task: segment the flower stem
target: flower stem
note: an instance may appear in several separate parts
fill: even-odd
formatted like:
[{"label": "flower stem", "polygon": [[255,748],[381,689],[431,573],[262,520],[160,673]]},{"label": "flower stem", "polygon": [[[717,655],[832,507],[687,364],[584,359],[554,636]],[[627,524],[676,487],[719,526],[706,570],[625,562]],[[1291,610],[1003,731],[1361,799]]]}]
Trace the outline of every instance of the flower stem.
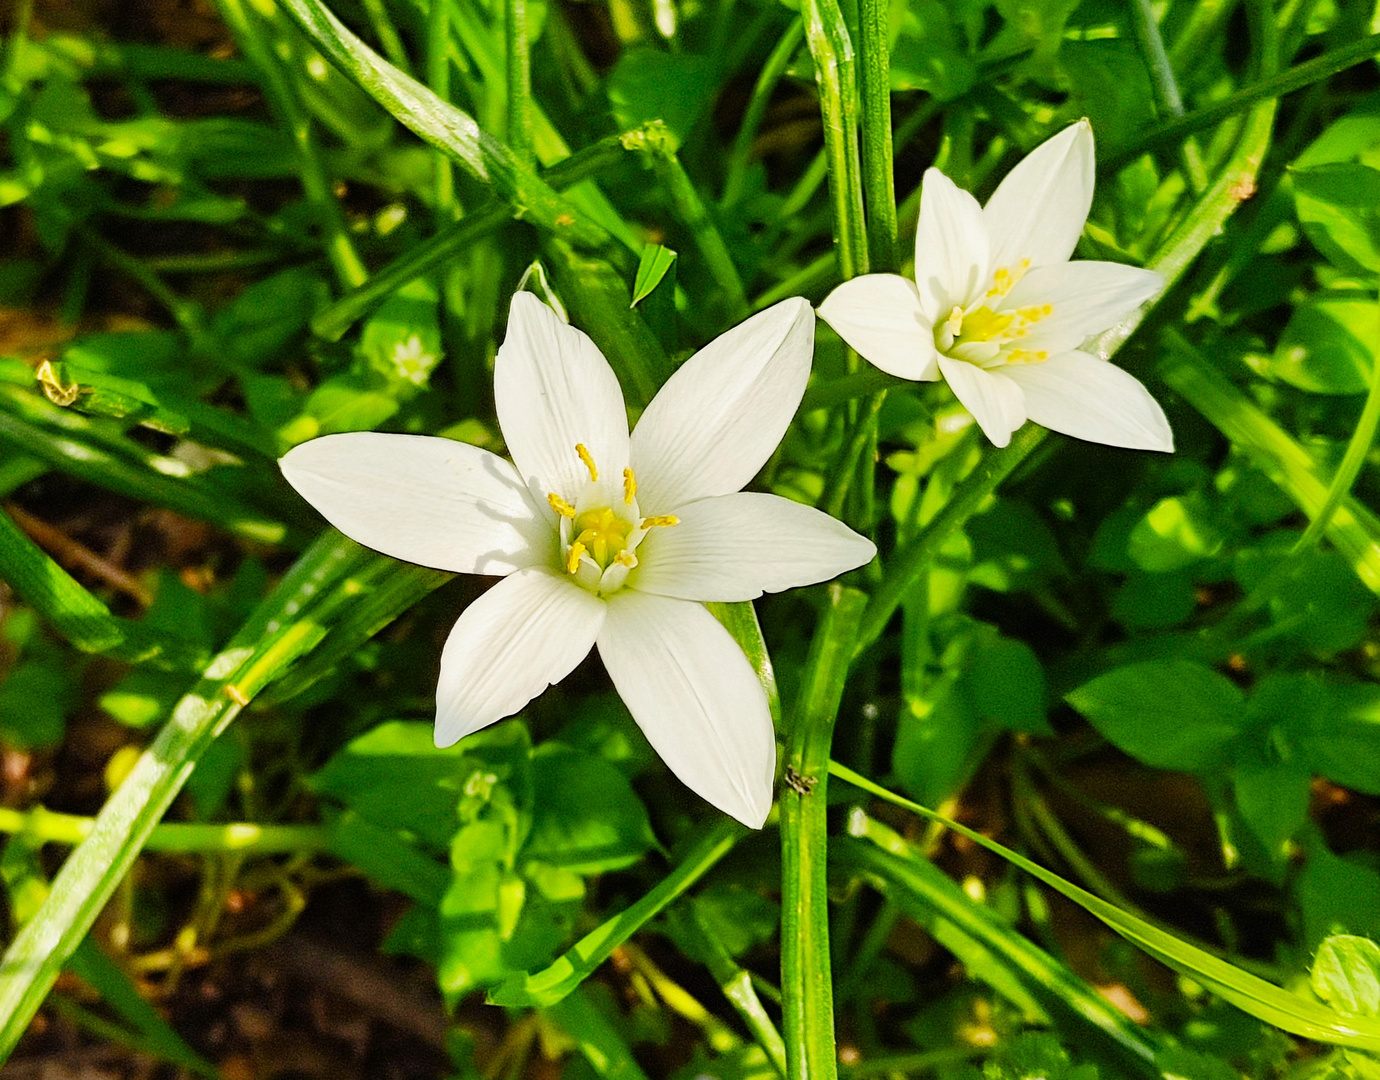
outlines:
[{"label": "flower stem", "polygon": [[870,267],[873,271],[890,272],[896,269],[897,220],[893,164],[888,31],[889,3],[884,0],[860,0],[858,14],[860,34],[860,88],[862,100],[862,161],[867,213],[866,220]]},{"label": "flower stem", "polygon": [[780,827],[782,846],[782,987],[788,1080],[832,1080],[837,1074],[827,904],[827,781],[833,728],[866,599],[862,593],[836,584],[829,589],[829,602],[812,642],[795,716],[786,737],[786,785],[780,797]]},{"label": "flower stem", "polygon": [[869,271],[860,172],[857,120],[858,109],[853,49],[847,26],[837,0],[805,0],[802,10],[808,44],[815,65],[824,131],[836,252],[842,277],[846,280]]},{"label": "flower stem", "polygon": [[787,27],[760,71],[729,155],[721,205],[732,206],[741,195],[754,139],[767,110],[771,95],[800,43],[804,29],[800,19],[794,19]]},{"label": "flower stem", "polygon": [[530,53],[528,36],[526,0],[506,0],[504,24],[507,80],[507,142],[516,159],[524,168],[531,169],[534,161]]},{"label": "flower stem", "polygon": [[[450,68],[449,49],[450,35],[449,0],[432,0],[427,10],[426,75],[427,86],[442,100],[450,101]],[[452,160],[444,151],[434,147],[432,153],[434,195],[438,219],[444,221],[453,217],[455,210],[455,189]]]}]

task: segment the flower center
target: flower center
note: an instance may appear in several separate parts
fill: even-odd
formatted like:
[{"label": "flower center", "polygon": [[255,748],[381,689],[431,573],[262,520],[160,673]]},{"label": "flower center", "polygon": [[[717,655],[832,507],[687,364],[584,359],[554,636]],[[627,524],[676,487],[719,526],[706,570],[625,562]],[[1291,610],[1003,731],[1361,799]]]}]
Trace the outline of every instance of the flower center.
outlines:
[{"label": "flower center", "polygon": [[1028,336],[1031,326],[1052,315],[1054,308],[1050,303],[1016,308],[1002,307],[1002,300],[1029,267],[1031,261],[1024,259],[1015,268],[1001,267],[993,273],[993,283],[980,302],[966,309],[955,305],[946,319],[934,326],[935,347],[944,355],[986,368],[1002,366],[1011,363],[1037,363],[1049,358],[1046,350],[1021,348],[1016,343]]},{"label": "flower center", "polygon": [[600,481],[599,469],[588,449],[582,444],[577,444],[574,450],[591,477],[574,504],[556,493],[548,493],[548,502],[559,516],[562,570],[583,587],[599,594],[613,593],[624,586],[630,571],[638,565],[636,550],[650,528],[675,526],[679,520],[673,515],[641,517],[636,500],[637,480],[631,468],[623,469],[621,492],[609,490],[610,485]]}]

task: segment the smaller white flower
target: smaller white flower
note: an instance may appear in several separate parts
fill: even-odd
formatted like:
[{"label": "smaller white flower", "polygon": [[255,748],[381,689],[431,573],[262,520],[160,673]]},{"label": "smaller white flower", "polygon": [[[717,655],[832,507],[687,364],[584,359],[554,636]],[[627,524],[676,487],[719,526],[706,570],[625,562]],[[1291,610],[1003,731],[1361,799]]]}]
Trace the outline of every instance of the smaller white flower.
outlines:
[{"label": "smaller white flower", "polygon": [[837,287],[818,312],[849,345],[878,368],[901,378],[932,381],[942,376],[994,445],[1003,446],[1027,419],[1078,438],[1127,448],[1172,451],[1172,434],[1162,410],[1136,378],[1078,347],[1117,323],[1164,287],[1159,273],[1115,263],[1070,260],[1091,206],[1095,168],[1092,129],[1084,119],[1040,145],[1006,176],[984,208],[934,167],[924,173],[913,282],[896,274],[864,274]]},{"label": "smaller white flower", "polygon": [[780,442],[803,396],[813,352],[814,313],[804,300],[786,300],[745,321],[684,362],[648,406],[631,436],[618,379],[594,343],[527,292],[513,297],[506,338],[494,361],[497,416],[513,462],[473,446],[442,438],[365,432],[325,436],[294,448],[280,462],[287,481],[337,528],[360,543],[394,557],[445,570],[504,578],[463,612],[444,646],[437,695],[436,743],[443,747],[524,707],[534,697],[572,671],[595,645],[623,701],[655,750],[688,787],[747,825],[760,828],[771,807],[776,742],[764,692],[742,649],[702,604],[710,601],[733,602],[829,579],[872,560],[874,544],[818,510],[769,494],[741,492]]}]

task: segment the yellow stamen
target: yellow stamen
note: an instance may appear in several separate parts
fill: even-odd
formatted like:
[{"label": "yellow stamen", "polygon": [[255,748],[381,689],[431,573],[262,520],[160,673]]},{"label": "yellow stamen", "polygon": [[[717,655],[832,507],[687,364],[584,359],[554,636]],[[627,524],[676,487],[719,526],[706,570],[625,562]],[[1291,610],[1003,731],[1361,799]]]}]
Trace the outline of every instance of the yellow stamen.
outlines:
[{"label": "yellow stamen", "polygon": [[567,557],[565,567],[567,573],[574,575],[577,571],[580,564],[581,557],[585,554],[586,550],[585,546],[581,543],[577,541],[571,545]]},{"label": "yellow stamen", "polygon": [[635,498],[637,487],[635,476],[633,471],[630,467],[623,470],[624,503],[631,506]]},{"label": "yellow stamen", "polygon": [[961,332],[963,323],[963,309],[955,305],[952,310],[945,324],[945,328],[953,337],[958,337]]},{"label": "yellow stamen", "polygon": [[624,549],[615,556],[613,561],[618,563],[630,569],[635,567],[638,561],[633,553]]},{"label": "yellow stamen", "polygon": [[679,520],[677,516],[673,515],[661,515],[643,518],[640,527],[646,529],[657,527],[667,527],[679,524]]},{"label": "yellow stamen", "polygon": [[598,481],[598,473],[596,465],[592,456],[584,444],[581,443],[576,445],[575,450],[580,459],[589,472],[591,481]]},{"label": "yellow stamen", "polygon": [[570,519],[574,519],[576,515],[575,507],[565,500],[559,495],[555,493],[549,493],[547,497],[548,502],[554,511],[561,516]]}]

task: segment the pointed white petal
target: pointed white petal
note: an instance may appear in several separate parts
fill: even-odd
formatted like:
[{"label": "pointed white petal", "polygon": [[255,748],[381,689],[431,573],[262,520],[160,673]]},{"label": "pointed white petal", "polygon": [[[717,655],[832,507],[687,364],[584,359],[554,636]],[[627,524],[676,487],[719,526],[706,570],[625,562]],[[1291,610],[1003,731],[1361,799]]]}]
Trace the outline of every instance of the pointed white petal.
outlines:
[{"label": "pointed white petal", "polygon": [[987,288],[989,276],[989,235],[982,209],[971,194],[959,188],[939,170],[931,168],[924,173],[916,243],[915,278],[922,309],[931,325],[943,321],[955,306],[965,308]]},{"label": "pointed white petal", "polygon": [[1090,124],[1083,119],[1041,144],[1009,172],[986,205],[983,212],[992,242],[991,267],[1007,267],[1015,271],[1023,259],[1030,259],[1032,267],[1067,261],[1078,241],[1092,202],[1095,169],[1093,136]]},{"label": "pointed white petal", "polygon": [[1003,310],[1021,309],[1049,304],[1053,312],[1029,327],[1028,337],[1019,341],[1020,347],[1060,353],[1074,350],[1090,337],[1109,329],[1163,288],[1163,277],[1156,272],[1116,263],[1082,260],[1035,268],[1014,286],[1003,302]]},{"label": "pointed white petal", "polygon": [[539,499],[552,491],[573,502],[590,477],[575,450],[577,443],[586,446],[600,472],[618,480],[628,460],[628,426],[622,391],[612,370],[594,343],[581,331],[562,322],[554,312],[530,293],[518,292],[512,299],[506,337],[495,358],[494,389],[497,417],[510,453],[521,475]]},{"label": "pointed white petal", "polygon": [[677,509],[678,525],[651,529],[637,550],[639,564],[628,580],[633,589],[689,600],[730,602],[751,600],[763,594],[824,581],[869,562],[877,552],[872,542],[823,512],[771,494],[740,492],[687,504]]},{"label": "pointed white petal", "polygon": [[851,279],[834,289],[819,308],[818,313],[853,349],[882,371],[907,379],[932,381],[938,378],[932,327],[921,312],[918,290],[911,281],[897,274],[870,274]]},{"label": "pointed white petal", "polygon": [[1168,452],[1173,451],[1173,435],[1162,409],[1140,382],[1120,368],[1088,354],[1075,351],[1056,356],[1043,363],[1010,366],[1003,371],[1024,390],[1027,413],[1032,420],[1044,426],[1081,439],[1120,447]]},{"label": "pointed white petal", "polygon": [[501,575],[554,557],[555,534],[510,463],[480,448],[443,438],[398,434],[360,432],[329,435],[296,446],[279,463],[287,481],[335,527],[361,544],[396,558],[453,572]]},{"label": "pointed white petal", "polygon": [[681,366],[658,392],[641,417],[631,440],[631,458],[638,485],[638,502],[644,514],[667,514],[686,501],[738,491],[757,473],[780,442],[803,396],[813,355],[814,311],[804,299],[792,298],[758,313],[704,347]]},{"label": "pointed white petal", "polygon": [[1024,423],[1027,417],[1023,395],[1020,387],[1005,376],[1006,371],[1015,370],[1016,365],[996,371],[983,369],[966,362],[952,359],[941,355],[938,361],[942,374],[958,399],[973,415],[983,432],[994,445],[1001,447],[1008,445],[1011,434]]},{"label": "pointed white petal", "polygon": [[600,598],[543,567],[531,567],[508,576],[472,603],[462,614],[452,630],[443,649],[437,692],[436,745],[442,747],[516,712],[552,684],[561,681],[587,655],[605,621],[606,605]]},{"label": "pointed white petal", "polygon": [[681,781],[710,803],[750,827],[760,829],[770,811],[775,765],[775,737],[765,695],[743,651],[729,634],[701,604],[625,590],[609,598],[607,618],[598,638],[598,651],[620,695],[652,746]]}]

